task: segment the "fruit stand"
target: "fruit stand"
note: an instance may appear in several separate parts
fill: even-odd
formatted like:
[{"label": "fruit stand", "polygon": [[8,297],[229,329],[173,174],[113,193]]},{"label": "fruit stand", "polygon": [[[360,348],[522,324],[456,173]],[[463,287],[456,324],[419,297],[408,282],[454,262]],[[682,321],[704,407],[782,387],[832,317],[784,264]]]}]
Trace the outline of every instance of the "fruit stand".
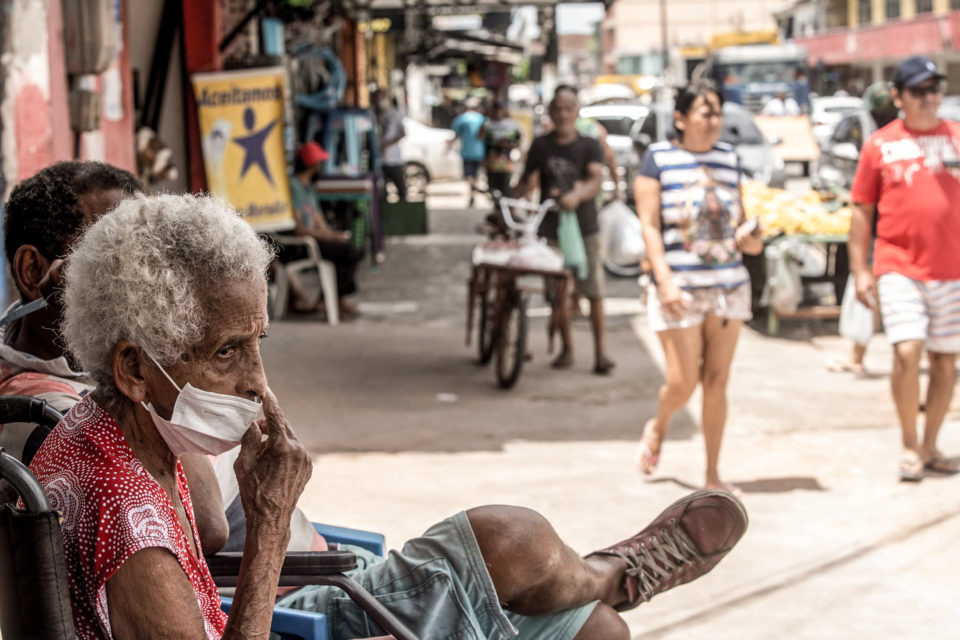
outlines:
[{"label": "fruit stand", "polygon": [[[839,318],[840,304],[849,271],[849,265],[846,245],[850,228],[851,210],[839,198],[825,198],[814,190],[799,196],[780,189],[771,188],[754,181],[745,181],[742,188],[744,209],[747,219],[758,216],[766,244],[785,236],[807,243],[823,244],[826,249],[826,268],[823,276],[803,277],[801,283],[830,282],[834,286],[835,304],[801,306],[791,313],[778,312],[770,306],[766,308],[769,334],[776,335],[780,320],[790,318]],[[766,262],[762,257],[758,260],[746,261],[753,281],[755,292],[766,283]]]}]

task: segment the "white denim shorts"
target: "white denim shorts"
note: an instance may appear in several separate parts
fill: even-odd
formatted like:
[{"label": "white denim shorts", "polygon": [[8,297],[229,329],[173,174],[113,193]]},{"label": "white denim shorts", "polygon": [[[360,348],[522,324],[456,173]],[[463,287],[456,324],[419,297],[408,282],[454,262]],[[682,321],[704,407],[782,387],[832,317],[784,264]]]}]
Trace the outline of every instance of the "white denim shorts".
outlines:
[{"label": "white denim shorts", "polygon": [[938,353],[960,353],[960,280],[918,281],[897,273],[885,273],[878,278],[877,286],[882,319],[887,339],[890,344],[911,340],[918,340],[924,342],[928,350]]},{"label": "white denim shorts", "polygon": [[748,282],[733,288],[711,287],[694,289],[684,292],[690,295],[690,306],[680,315],[673,315],[666,312],[661,304],[658,287],[652,283],[648,285],[647,298],[647,313],[649,326],[652,331],[657,332],[669,329],[686,328],[702,324],[707,316],[732,319],[747,320],[752,319],[751,302],[751,286]]}]

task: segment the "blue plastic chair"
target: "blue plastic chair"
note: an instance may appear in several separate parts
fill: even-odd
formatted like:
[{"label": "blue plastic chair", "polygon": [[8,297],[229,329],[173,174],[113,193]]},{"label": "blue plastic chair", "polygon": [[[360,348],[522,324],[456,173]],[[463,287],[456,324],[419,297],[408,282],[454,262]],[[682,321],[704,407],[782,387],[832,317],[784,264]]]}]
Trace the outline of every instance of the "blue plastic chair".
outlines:
[{"label": "blue plastic chair", "polygon": [[[330,640],[326,614],[301,611],[276,606],[270,630],[285,640]],[[385,537],[379,533],[317,523],[313,523],[314,528],[330,543],[345,544],[362,548],[383,557],[385,550]],[[221,607],[225,612],[229,612],[233,598],[221,597]]]}]

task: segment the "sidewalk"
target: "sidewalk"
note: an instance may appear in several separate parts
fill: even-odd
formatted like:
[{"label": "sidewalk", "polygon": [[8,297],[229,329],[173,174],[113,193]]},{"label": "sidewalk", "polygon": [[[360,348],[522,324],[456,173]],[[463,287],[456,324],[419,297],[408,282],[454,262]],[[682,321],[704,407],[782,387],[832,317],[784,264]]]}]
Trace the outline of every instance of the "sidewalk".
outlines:
[{"label": "sidewalk", "polygon": [[[300,503],[314,519],[382,531],[393,547],[458,509],[486,503],[522,504],[543,512],[572,547],[585,552],[632,534],[667,505],[702,482],[703,448],[695,414],[681,413],[674,419],[657,475],[647,481],[634,471],[632,458],[642,422],[653,411],[662,374],[660,347],[636,312],[636,285],[627,281],[608,282],[609,307],[627,312],[609,317],[609,349],[619,365],[610,378],[590,375],[589,325],[576,322],[577,368],[563,373],[549,370],[543,318],[533,318],[530,334],[534,356],[513,391],[497,390],[492,370],[474,365],[475,349],[464,345],[464,302],[471,229],[483,212],[432,209],[430,236],[390,242],[384,266],[361,274],[360,300],[368,314],[355,322],[332,327],[309,320],[275,323],[263,348],[269,378],[298,434],[314,454],[314,475]],[[865,380],[826,371],[825,364],[846,349],[838,336],[805,334],[800,324],[785,338],[770,338],[744,330],[731,377],[729,419],[722,460],[726,478],[742,487],[752,523],[744,540],[714,572],[699,581],[660,596],[626,615],[635,638],[732,639],[914,638],[953,637],[960,622],[960,571],[958,478],[929,478],[917,485],[901,484],[894,477],[899,438],[889,394],[890,350],[879,335],[871,344],[866,366],[876,375]],[[940,439],[947,454],[960,454],[960,405],[955,401]]]}]

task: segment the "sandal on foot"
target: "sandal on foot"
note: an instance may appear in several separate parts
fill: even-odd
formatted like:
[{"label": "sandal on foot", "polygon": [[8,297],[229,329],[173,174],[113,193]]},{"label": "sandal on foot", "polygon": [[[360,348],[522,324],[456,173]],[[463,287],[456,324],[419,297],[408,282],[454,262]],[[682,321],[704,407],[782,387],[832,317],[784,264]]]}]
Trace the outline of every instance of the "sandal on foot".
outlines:
[{"label": "sandal on foot", "polygon": [[864,365],[848,361],[850,360],[839,359],[830,362],[827,366],[828,371],[836,373],[852,373],[856,376],[866,376],[866,370]]},{"label": "sandal on foot", "polygon": [[915,453],[904,453],[900,459],[898,467],[898,476],[902,481],[915,482],[922,480],[924,476],[924,464],[920,458]]},{"label": "sandal on foot", "polygon": [[550,366],[554,369],[569,369],[574,363],[573,356],[568,352],[564,351],[556,358],[552,362]]},{"label": "sandal on foot", "polygon": [[652,418],[644,425],[643,433],[636,454],[636,465],[639,471],[646,475],[652,474],[656,469],[658,465],[660,457],[660,452],[654,453],[647,443],[647,432],[653,420]]},{"label": "sandal on foot", "polygon": [[601,356],[596,362],[592,372],[598,375],[608,375],[616,365],[613,361],[606,356]]},{"label": "sandal on foot", "polygon": [[935,453],[929,460],[924,463],[923,467],[925,470],[944,475],[953,475],[960,472],[960,466],[957,462],[947,458],[939,453]]},{"label": "sandal on foot", "polygon": [[733,484],[724,482],[712,483],[706,485],[705,489],[709,490],[722,491],[729,493],[739,499],[743,497],[743,492],[740,488]]}]

